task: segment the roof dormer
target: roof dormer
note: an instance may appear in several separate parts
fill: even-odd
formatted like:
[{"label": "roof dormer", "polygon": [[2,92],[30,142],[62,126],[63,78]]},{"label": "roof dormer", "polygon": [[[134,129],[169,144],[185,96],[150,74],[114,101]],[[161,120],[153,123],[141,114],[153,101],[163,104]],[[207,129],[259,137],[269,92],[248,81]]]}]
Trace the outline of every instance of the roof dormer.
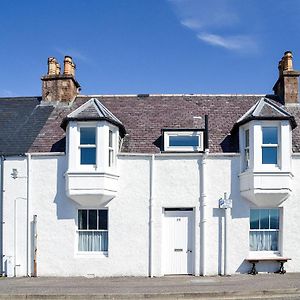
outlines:
[{"label": "roof dormer", "polygon": [[247,112],[238,120],[234,127],[239,127],[239,144],[241,156],[240,167],[240,182],[241,194],[246,198],[258,206],[277,206],[290,195],[290,181],[292,177],[291,171],[292,131],[297,125],[293,117],[283,108],[273,101],[267,98],[262,98]]},{"label": "roof dormer", "polygon": [[109,201],[115,197],[117,190],[117,182],[118,178],[117,165],[117,155],[119,148],[119,138],[124,136],[126,131],[121,121],[104,106],[98,99],[92,98],[67,116],[63,121],[61,126],[66,129],[67,137],[67,145],[68,169],[66,174],[67,190],[68,196],[82,205],[99,205]]}]

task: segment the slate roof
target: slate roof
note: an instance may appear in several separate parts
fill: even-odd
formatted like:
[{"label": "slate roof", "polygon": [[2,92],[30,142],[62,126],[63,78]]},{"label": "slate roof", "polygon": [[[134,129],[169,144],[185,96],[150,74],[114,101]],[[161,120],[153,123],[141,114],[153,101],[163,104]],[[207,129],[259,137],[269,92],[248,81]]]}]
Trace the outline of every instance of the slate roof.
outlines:
[{"label": "slate roof", "polygon": [[297,124],[294,117],[281,105],[272,100],[265,97],[263,97],[254,105],[238,120],[234,126],[235,127],[237,127],[250,121],[255,119],[260,120],[289,120],[293,130],[297,125]]},{"label": "slate roof", "polygon": [[54,108],[50,106],[44,107],[40,105],[41,97],[20,97],[16,98],[0,98],[0,155],[4,154],[8,155],[23,154],[29,151],[30,148],[41,131]]},{"label": "slate roof", "polygon": [[[264,95],[153,95],[147,96],[129,95],[100,96],[78,96],[70,106],[56,105],[49,103],[40,103],[40,98],[0,98],[0,150],[4,153],[47,152],[65,152],[65,132],[61,126],[64,119],[78,108],[94,97],[109,110],[119,122],[125,126],[127,132],[122,147],[122,152],[147,153],[158,153],[161,149],[161,128],[204,128],[204,117],[207,113],[209,120],[209,148],[211,153],[232,152],[238,152],[238,135],[231,131],[235,123],[261,99]],[[293,130],[293,152],[300,152],[300,125]],[[293,115],[297,123],[300,124],[300,106],[290,106],[285,108],[286,113]],[[84,112],[91,116],[97,117],[94,111],[89,108]],[[282,109],[281,104],[275,100],[267,99]],[[263,115],[269,114],[267,108],[262,110]],[[87,117],[87,115],[80,114],[76,117]]]},{"label": "slate roof", "polygon": [[68,122],[73,120],[80,121],[96,121],[105,120],[119,127],[121,137],[124,137],[126,131],[124,126],[120,120],[111,112],[96,98],[92,98],[79,107],[74,111],[67,115],[63,120],[61,126],[64,129],[66,129]]},{"label": "slate roof", "polygon": [[[39,135],[31,147],[30,151],[35,152],[64,151],[64,142],[65,132],[59,127],[64,117],[92,98],[96,98],[124,124],[127,132],[122,147],[122,152],[149,153],[156,153],[160,152],[161,142],[161,128],[204,128],[204,117],[206,113],[209,117],[209,147],[211,152],[238,152],[238,143],[235,136],[230,136],[230,131],[237,120],[262,97],[262,95],[252,96],[243,96],[235,95],[231,96],[203,95],[150,95],[149,97],[133,95],[131,96],[100,96],[91,97],[85,96],[78,96],[70,107],[56,107]],[[45,136],[54,138],[45,139]]]}]

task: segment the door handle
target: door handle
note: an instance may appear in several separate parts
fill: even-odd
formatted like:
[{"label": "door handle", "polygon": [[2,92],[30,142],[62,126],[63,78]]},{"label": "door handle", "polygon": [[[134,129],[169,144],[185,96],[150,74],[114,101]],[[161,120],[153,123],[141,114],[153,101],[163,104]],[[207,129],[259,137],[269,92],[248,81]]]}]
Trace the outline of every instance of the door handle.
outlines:
[{"label": "door handle", "polygon": [[192,250],[187,249],[189,250],[185,251],[188,253],[192,253]]},{"label": "door handle", "polygon": [[176,249],[175,247],[174,251],[177,252],[182,252],[184,250],[182,249]]}]

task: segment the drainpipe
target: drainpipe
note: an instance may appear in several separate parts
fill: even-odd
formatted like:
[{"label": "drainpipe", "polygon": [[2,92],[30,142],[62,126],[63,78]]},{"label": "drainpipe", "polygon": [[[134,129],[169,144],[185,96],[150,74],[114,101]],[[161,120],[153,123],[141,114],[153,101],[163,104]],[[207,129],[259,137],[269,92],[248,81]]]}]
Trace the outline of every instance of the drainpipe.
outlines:
[{"label": "drainpipe", "polygon": [[150,245],[149,253],[150,251],[149,264],[149,277],[153,277],[153,249],[154,251],[153,243],[154,239],[153,224],[153,211],[154,191],[154,176],[155,158],[155,154],[152,154],[151,157],[150,176],[150,189],[149,208],[149,234],[150,240],[149,247]]},{"label": "drainpipe", "polygon": [[205,115],[205,128],[204,151],[204,155],[202,156],[201,167],[201,175],[200,180],[201,194],[200,201],[201,215],[200,224],[201,222],[200,233],[200,245],[201,253],[200,262],[201,266],[200,271],[201,269],[201,275],[204,276],[206,275],[206,239],[206,234],[207,212],[207,199],[206,188],[207,166],[206,161],[209,151],[208,127],[208,117],[209,116]]},{"label": "drainpipe", "polygon": [[1,167],[0,174],[0,277],[2,276],[4,272],[3,263],[3,187],[4,169],[4,157],[5,156],[1,155],[0,164],[0,169]]},{"label": "drainpipe", "polygon": [[224,274],[225,276],[229,275],[228,268],[228,224],[229,212],[229,208],[227,208],[225,209],[224,226]]},{"label": "drainpipe", "polygon": [[26,153],[27,161],[27,204],[27,220],[26,224],[27,228],[26,244],[27,259],[26,266],[26,272],[27,276],[30,276],[29,267],[31,259],[30,246],[29,239],[30,241],[30,217],[29,219],[30,208],[29,203],[30,205],[29,199],[30,201],[30,180],[31,162],[31,155],[30,153]]},{"label": "drainpipe", "polygon": [[201,165],[201,178],[200,182],[201,188],[201,201],[200,205],[201,209],[201,220],[200,234],[201,240],[200,238],[201,259],[200,261],[201,265],[201,275],[205,276],[206,274],[206,234],[207,212],[207,207],[206,209],[207,204],[206,183],[206,173],[207,166],[206,161],[208,154],[208,149],[205,149],[205,152],[202,158]]}]

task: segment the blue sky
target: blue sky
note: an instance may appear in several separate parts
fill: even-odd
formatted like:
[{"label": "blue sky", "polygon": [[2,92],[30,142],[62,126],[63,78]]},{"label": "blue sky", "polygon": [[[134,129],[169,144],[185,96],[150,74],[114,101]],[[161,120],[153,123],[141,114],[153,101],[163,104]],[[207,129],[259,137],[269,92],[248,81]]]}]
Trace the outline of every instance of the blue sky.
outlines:
[{"label": "blue sky", "polygon": [[47,57],[54,56],[62,63],[64,55],[72,55],[77,66],[76,77],[82,87],[82,94],[126,94],[153,93],[252,94],[271,93],[278,74],[277,65],[285,50],[292,50],[294,55],[294,69],[300,69],[300,0],[129,0],[40,0],[0,0],[0,96],[28,96],[41,94],[41,86],[40,77],[47,72]]}]

